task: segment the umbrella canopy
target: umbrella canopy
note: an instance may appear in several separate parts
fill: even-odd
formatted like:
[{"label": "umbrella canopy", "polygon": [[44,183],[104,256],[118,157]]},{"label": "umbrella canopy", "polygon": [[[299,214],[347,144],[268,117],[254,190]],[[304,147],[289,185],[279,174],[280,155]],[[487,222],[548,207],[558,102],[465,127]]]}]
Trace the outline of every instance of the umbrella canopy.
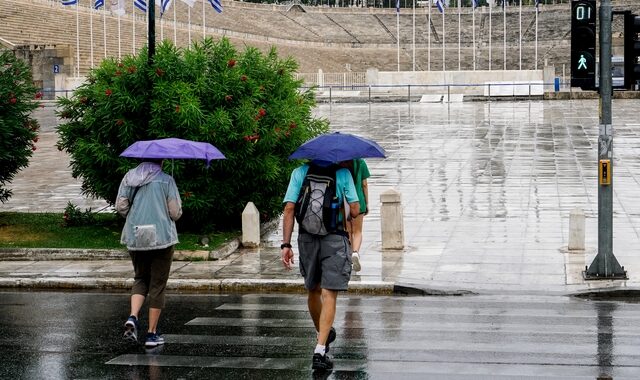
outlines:
[{"label": "umbrella canopy", "polygon": [[289,156],[289,159],[308,159],[329,162],[339,162],[359,158],[378,157],[382,158],[386,157],[384,149],[375,142],[356,135],[337,132],[327,134],[323,134],[302,144],[294,153]]},{"label": "umbrella canopy", "polygon": [[138,158],[161,159],[202,159],[207,161],[208,166],[210,161],[216,159],[224,159],[225,157],[218,149],[209,143],[192,141],[176,138],[164,138],[166,139],[138,141],[131,145],[119,155],[122,157]]}]

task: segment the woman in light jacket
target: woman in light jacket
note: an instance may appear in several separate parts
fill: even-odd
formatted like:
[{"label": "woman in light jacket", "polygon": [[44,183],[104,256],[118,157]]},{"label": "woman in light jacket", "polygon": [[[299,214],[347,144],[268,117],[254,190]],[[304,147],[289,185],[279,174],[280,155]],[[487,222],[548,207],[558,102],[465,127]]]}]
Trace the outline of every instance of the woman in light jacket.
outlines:
[{"label": "woman in light jacket", "polygon": [[145,341],[145,347],[154,347],[165,343],[157,328],[160,315],[165,305],[165,290],[169,275],[174,251],[174,245],[178,243],[178,238],[175,222],[182,215],[181,200],[174,179],[162,171],[162,160],[146,160],[125,175],[120,185],[115,205],[116,211],[126,219],[121,238],[121,243],[127,246],[135,272],[130,305],[130,315],[125,324],[124,341],[137,343],[139,326],[138,315],[147,297],[149,303],[148,328]]}]

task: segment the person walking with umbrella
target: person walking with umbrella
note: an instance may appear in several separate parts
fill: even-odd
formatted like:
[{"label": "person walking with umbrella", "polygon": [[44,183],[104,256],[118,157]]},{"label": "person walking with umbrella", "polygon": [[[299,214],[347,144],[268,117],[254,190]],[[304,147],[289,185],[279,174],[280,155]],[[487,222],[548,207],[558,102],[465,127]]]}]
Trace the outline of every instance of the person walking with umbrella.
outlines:
[{"label": "person walking with umbrella", "polygon": [[130,315],[125,324],[124,340],[133,343],[138,342],[139,314],[146,298],[148,302],[148,328],[145,340],[145,347],[151,348],[164,344],[164,338],[158,333],[158,324],[161,312],[165,305],[165,290],[169,275],[174,251],[174,245],[179,242],[175,223],[182,215],[181,199],[174,178],[162,171],[162,159],[145,159],[142,163],[127,173],[121,182],[115,204],[116,211],[126,219],[120,242],[127,246],[135,272],[130,301]]},{"label": "person walking with umbrella", "polygon": [[360,214],[358,198],[351,174],[347,169],[336,164],[359,157],[384,157],[384,151],[374,142],[349,134],[334,133],[320,136],[305,143],[294,152],[289,159],[306,158],[312,161],[308,164],[304,164],[293,170],[284,200],[283,239],[281,246],[281,259],[285,269],[290,270],[294,264],[294,254],[291,242],[295,220],[299,226],[298,236],[299,262],[300,273],[304,278],[304,285],[308,292],[307,305],[316,330],[317,341],[312,358],[312,370],[330,370],[334,365],[328,354],[330,345],[336,338],[336,330],[332,327],[335,317],[338,291],[347,291],[351,273],[351,246],[345,226],[347,220]]},{"label": "person walking with umbrella", "polygon": [[364,160],[360,158],[345,162],[345,166],[349,169],[352,175],[359,201],[360,209],[359,215],[353,218],[347,225],[353,250],[352,255],[353,270],[358,273],[361,269],[360,254],[362,242],[363,219],[368,213],[368,183],[367,178],[371,177],[367,165]]},{"label": "person walking with umbrella", "polygon": [[149,305],[148,320],[148,328],[145,340],[145,347],[151,348],[164,344],[164,339],[158,331],[158,323],[162,310],[165,306],[165,290],[169,275],[175,246],[179,242],[175,222],[182,216],[182,202],[174,178],[162,171],[162,159],[199,159],[206,160],[208,168],[211,160],[226,158],[223,154],[211,144],[175,138],[139,141],[126,148],[119,156],[144,159],[140,165],[126,173],[120,185],[115,205],[116,211],[127,219],[122,232],[121,243],[127,246],[134,268],[134,283],[130,300],[130,315],[124,325],[124,340],[135,344],[138,340],[139,314],[146,299]]}]

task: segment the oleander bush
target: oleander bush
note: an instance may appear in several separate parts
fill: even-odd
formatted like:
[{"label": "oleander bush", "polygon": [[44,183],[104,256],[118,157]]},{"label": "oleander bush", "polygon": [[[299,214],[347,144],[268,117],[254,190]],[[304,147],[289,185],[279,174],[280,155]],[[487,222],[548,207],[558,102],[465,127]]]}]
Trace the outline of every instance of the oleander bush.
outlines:
[{"label": "oleander bush", "polygon": [[30,116],[32,111],[38,107],[37,99],[41,97],[33,83],[31,71],[27,63],[15,56],[13,52],[0,49],[0,202],[5,203],[12,195],[12,191],[8,186],[20,170],[28,166],[30,157],[36,148],[35,144],[38,140],[39,123]]},{"label": "oleander bush", "polygon": [[200,160],[165,160],[164,170],[174,176],[182,197],[184,213],[181,227],[191,229],[213,225],[217,228],[237,228],[241,223],[241,213],[247,202],[252,201],[260,211],[263,222],[277,216],[282,210],[282,200],[291,171],[297,163],[288,160],[288,156],[303,142],[328,130],[328,121],[312,117],[312,110],[315,105],[313,90],[302,90],[302,82],[293,78],[298,64],[291,58],[279,58],[274,47],[266,54],[250,46],[239,52],[227,39],[215,41],[209,38],[186,49],[177,48],[167,41],[159,45],[152,64],[148,66],[146,50],[142,50],[138,55],[106,60],[89,74],[86,82],[75,91],[72,97],[59,99],[59,115],[64,121],[58,128],[58,148],[70,154],[73,177],[81,179],[83,194],[105,199],[113,205],[122,176],[140,161],[118,157],[134,141],[173,137],[208,142],[215,146],[226,156],[225,160],[212,161],[210,167]]}]

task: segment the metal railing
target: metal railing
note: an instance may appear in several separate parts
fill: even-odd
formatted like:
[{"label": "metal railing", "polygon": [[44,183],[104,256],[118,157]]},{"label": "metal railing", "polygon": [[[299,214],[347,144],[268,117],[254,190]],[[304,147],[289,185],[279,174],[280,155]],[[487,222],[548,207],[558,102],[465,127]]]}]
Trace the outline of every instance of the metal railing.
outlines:
[{"label": "metal railing", "polygon": [[420,101],[426,95],[425,102],[449,102],[456,98],[460,102],[463,97],[474,98],[480,100],[525,98],[530,99],[543,97],[546,92],[569,92],[572,98],[570,83],[557,80],[551,83],[540,82],[518,83],[489,83],[467,84],[448,84],[426,85],[407,84],[401,85],[345,85],[313,86],[304,86],[301,90],[315,90],[317,99],[325,99],[332,102],[347,98],[357,98],[363,101],[371,102],[375,100],[388,101]]}]

